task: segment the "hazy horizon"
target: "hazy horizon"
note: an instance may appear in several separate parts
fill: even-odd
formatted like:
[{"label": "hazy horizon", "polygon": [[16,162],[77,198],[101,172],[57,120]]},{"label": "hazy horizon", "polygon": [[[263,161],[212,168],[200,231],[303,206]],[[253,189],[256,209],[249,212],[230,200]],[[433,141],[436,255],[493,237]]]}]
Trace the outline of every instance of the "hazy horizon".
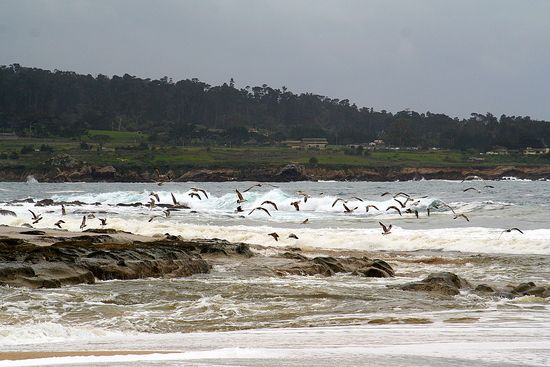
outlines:
[{"label": "hazy horizon", "polygon": [[468,117],[472,112],[530,116],[534,119],[550,120],[550,106],[547,101],[550,91],[550,44],[546,41],[550,30],[550,2],[535,0],[527,4],[517,1],[382,1],[279,1],[275,3],[247,0],[227,2],[215,1],[164,1],[160,3],[122,0],[114,2],[81,0],[21,1],[0,1],[0,64],[72,71],[84,74],[122,75],[126,73],[139,77],[156,79],[166,76],[175,80],[197,78],[211,85],[219,85],[234,78],[237,88],[266,84],[274,88],[286,87],[296,93],[308,92],[333,98],[348,99],[359,106],[395,112],[409,108],[418,112],[444,113],[453,117]]}]

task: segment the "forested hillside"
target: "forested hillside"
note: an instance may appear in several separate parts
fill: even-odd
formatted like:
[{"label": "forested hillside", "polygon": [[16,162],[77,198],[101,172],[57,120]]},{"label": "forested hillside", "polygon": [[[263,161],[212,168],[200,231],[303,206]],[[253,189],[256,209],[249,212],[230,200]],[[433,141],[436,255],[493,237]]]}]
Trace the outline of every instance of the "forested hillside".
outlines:
[{"label": "forested hillside", "polygon": [[170,144],[232,143],[237,144],[252,140],[259,144],[276,142],[289,138],[312,137],[326,137],[331,144],[363,143],[380,138],[393,145],[487,150],[495,146],[503,146],[508,148],[539,147],[550,143],[550,122],[532,120],[528,117],[472,113],[469,119],[452,118],[444,114],[425,112],[403,111],[395,113],[376,111],[368,107],[359,107],[345,99],[341,100],[309,93],[295,94],[283,87],[278,89],[266,85],[237,89],[232,81],[219,86],[212,86],[195,79],[188,79],[175,82],[165,77],[159,80],[143,79],[129,75],[108,77],[104,75],[92,76],[57,70],[52,71],[13,65],[0,67],[0,130],[14,131],[19,135],[42,137],[49,136],[78,136],[88,129],[102,129],[146,132],[154,142]]}]

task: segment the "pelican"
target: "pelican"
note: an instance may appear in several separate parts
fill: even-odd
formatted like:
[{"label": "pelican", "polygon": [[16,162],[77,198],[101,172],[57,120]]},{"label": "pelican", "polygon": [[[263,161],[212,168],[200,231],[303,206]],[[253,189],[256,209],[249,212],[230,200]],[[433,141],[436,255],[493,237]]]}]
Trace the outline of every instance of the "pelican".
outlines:
[{"label": "pelican", "polygon": [[395,206],[390,206],[385,210],[387,211],[391,209],[397,210],[396,211],[400,214],[398,215],[402,216],[402,214],[400,210],[400,209]]},{"label": "pelican", "polygon": [[273,233],[269,233],[268,235],[273,237],[276,240],[274,241],[278,241],[279,237],[279,235],[275,232],[271,232]]},{"label": "pelican", "polygon": [[267,200],[263,202],[262,201],[261,205],[268,204],[272,205],[275,209],[275,210],[279,210],[278,209],[277,205],[274,202]]},{"label": "pelican", "polygon": [[271,215],[268,210],[262,207],[257,207],[253,209],[247,214],[249,215],[256,210],[261,210],[268,214],[271,218]]},{"label": "pelican", "polygon": [[86,216],[83,216],[82,221],[80,227],[81,230],[85,228],[86,226]]},{"label": "pelican", "polygon": [[379,222],[379,223],[383,230],[383,235],[387,235],[391,233],[392,225],[391,223],[389,226],[384,225],[382,222]]},{"label": "pelican", "polygon": [[300,201],[294,201],[293,203],[292,201],[290,205],[294,206],[296,210],[297,211],[301,210],[300,209],[299,205]]},{"label": "pelican", "polygon": [[202,192],[207,199],[209,198],[206,191],[204,189],[198,188],[191,188],[192,191],[197,192]]},{"label": "pelican", "polygon": [[61,227],[62,229],[61,224],[66,223],[62,220],[58,220],[55,224],[54,222],[54,225],[61,229]]},{"label": "pelican", "polygon": [[464,214],[455,214],[454,219],[456,219],[460,217],[462,217],[467,221],[469,222],[469,218]]},{"label": "pelican", "polygon": [[369,208],[373,208],[377,210],[378,212],[379,210],[377,207],[377,206],[370,204],[366,206],[366,212],[370,211],[369,210]]},{"label": "pelican", "polygon": [[289,234],[288,238],[299,239],[296,234],[292,233],[290,234]]},{"label": "pelican", "polygon": [[237,203],[239,204],[244,202],[247,200],[245,199],[244,199],[243,195],[240,193],[238,189],[235,190],[238,197]]}]

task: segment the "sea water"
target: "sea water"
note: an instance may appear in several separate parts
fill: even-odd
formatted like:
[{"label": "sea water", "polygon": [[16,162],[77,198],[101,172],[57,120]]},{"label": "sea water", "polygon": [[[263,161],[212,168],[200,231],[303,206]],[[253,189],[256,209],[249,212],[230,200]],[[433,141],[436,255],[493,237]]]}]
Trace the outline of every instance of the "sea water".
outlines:
[{"label": "sea water", "polygon": [[[14,211],[18,216],[0,216],[0,225],[21,226],[31,222],[30,209],[45,218],[33,226],[50,229],[61,216],[61,206],[38,207],[21,199],[85,202],[85,205],[66,205],[65,229],[78,231],[83,216],[92,213],[98,218],[107,218],[107,227],[150,236],[179,235],[186,239],[217,238],[263,246],[267,255],[272,247],[299,247],[312,254],[323,249],[369,251],[373,256],[386,259],[397,270],[395,279],[365,278],[344,274],[329,277],[273,276],[264,271],[246,268],[246,264],[215,265],[210,274],[199,274],[187,278],[110,281],[52,289],[0,288],[0,351],[14,351],[139,349],[171,352],[144,356],[63,357],[39,362],[45,365],[68,364],[169,365],[185,361],[185,365],[358,365],[368,363],[397,366],[422,365],[460,366],[481,365],[548,365],[550,356],[550,305],[547,299],[528,297],[508,299],[480,295],[467,291],[452,297],[397,290],[393,286],[420,279],[435,271],[452,271],[475,284],[484,283],[497,287],[531,281],[539,285],[550,285],[550,181],[450,181],[430,180],[401,182],[316,182],[272,183],[246,191],[255,182],[195,183],[167,183],[160,187],[153,183],[0,183],[0,208]],[[191,209],[173,210],[167,218],[162,208],[145,206],[129,207],[116,204],[148,203],[151,191],[159,195],[161,203],[172,203],[171,195]],[[401,205],[391,197],[401,191],[413,198],[406,206],[418,211],[419,216],[386,208]],[[264,203],[270,214],[254,209],[267,200],[276,203],[278,210]],[[192,188],[203,188],[209,196],[191,197]],[[379,222],[392,226],[392,234],[383,236]],[[0,362],[0,365],[32,365],[30,361]],[[98,219],[87,219],[88,228],[100,228]],[[236,188],[247,201],[237,205]],[[275,231],[281,236],[278,242],[267,234]],[[515,226],[524,232],[502,232]],[[290,203],[300,200],[299,212]],[[347,207],[356,210],[345,213],[343,199]],[[381,210],[364,208],[371,203]],[[240,204],[244,212],[234,212]],[[287,238],[293,232],[299,239]]]}]

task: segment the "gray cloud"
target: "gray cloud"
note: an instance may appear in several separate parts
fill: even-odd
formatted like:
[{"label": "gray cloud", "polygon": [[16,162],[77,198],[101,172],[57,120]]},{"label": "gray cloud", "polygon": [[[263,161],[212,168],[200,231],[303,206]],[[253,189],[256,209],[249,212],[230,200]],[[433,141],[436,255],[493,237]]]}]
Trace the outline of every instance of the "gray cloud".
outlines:
[{"label": "gray cloud", "polygon": [[338,98],[348,98],[357,105],[397,111],[407,108],[465,116],[472,112],[531,116],[550,120],[550,41],[549,2],[544,0],[520,1],[373,0],[369,1],[271,1],[249,0],[223,1],[134,1],[70,0],[28,1],[0,0],[0,64],[18,63],[22,65],[108,75],[128,73],[142,77],[156,78],[166,75],[176,80],[195,77],[214,85],[235,78],[238,86],[268,84],[275,87],[286,86],[297,93],[306,91]]}]

